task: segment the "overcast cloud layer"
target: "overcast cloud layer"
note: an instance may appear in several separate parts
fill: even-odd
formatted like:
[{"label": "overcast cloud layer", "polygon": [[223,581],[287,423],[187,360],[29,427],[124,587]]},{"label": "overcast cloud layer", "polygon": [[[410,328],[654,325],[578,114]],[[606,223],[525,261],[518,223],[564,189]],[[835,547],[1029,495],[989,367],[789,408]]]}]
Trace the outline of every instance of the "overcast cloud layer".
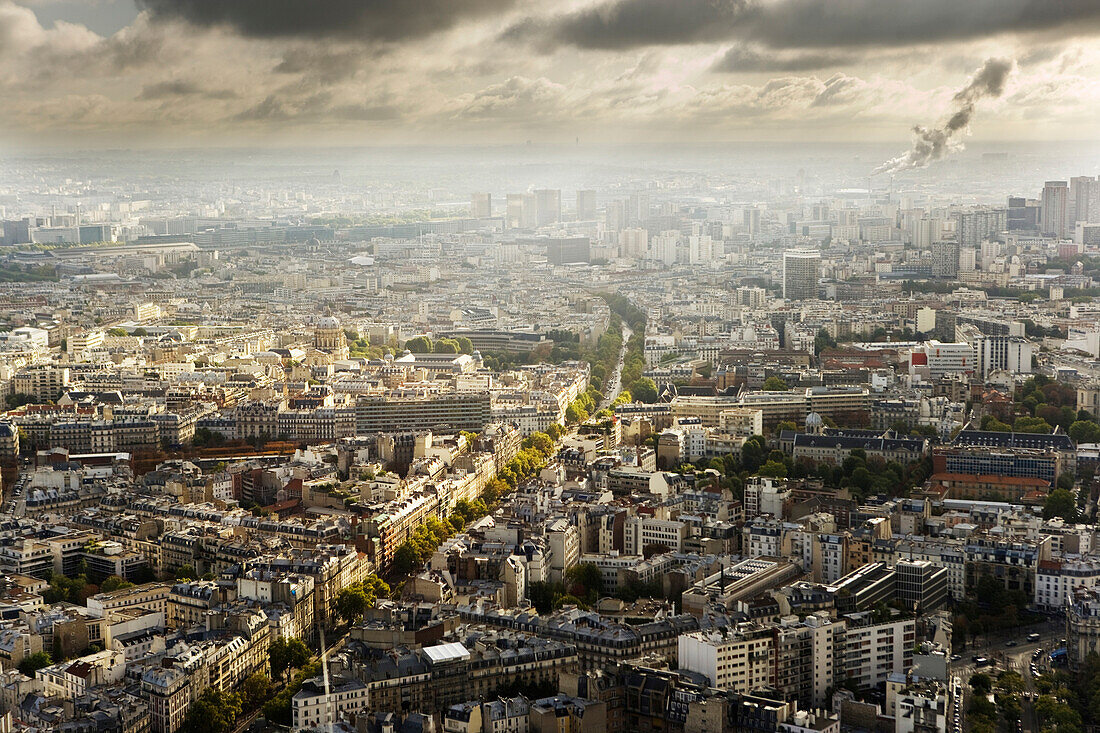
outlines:
[{"label": "overcast cloud layer", "polygon": [[1091,0],[407,0],[95,0],[0,0],[0,140],[71,145],[287,142],[312,144],[668,140],[907,140],[912,126],[947,118],[958,107],[953,96],[987,58],[1004,58],[1015,67],[1001,94],[983,99],[967,122],[975,138],[1096,138],[1095,112],[1100,106],[1100,2]]}]

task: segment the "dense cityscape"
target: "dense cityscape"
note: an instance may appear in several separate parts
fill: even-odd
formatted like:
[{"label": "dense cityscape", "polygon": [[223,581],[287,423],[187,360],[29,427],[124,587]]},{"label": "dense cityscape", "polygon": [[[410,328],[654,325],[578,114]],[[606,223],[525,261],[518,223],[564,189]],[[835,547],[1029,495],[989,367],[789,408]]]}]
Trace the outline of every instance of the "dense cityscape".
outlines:
[{"label": "dense cityscape", "polygon": [[1100,164],[1094,119],[1100,106],[1100,2],[829,0],[316,0],[311,3],[202,0],[0,0],[0,512],[0,733],[1096,733],[1100,728]]},{"label": "dense cityscape", "polygon": [[629,192],[619,188],[463,194],[450,188],[348,200],[357,184],[335,171],[263,189],[231,184],[190,194],[183,176],[133,186],[102,178],[39,181],[4,192],[3,383],[2,697],[11,730],[381,730],[598,730],[949,731],[1084,724],[1100,635],[1100,561],[1094,553],[1095,469],[1100,456],[1100,289],[1100,180],[1085,176],[1039,182],[997,204],[955,203],[928,193],[842,188],[799,171],[790,179],[709,184],[688,173]]}]

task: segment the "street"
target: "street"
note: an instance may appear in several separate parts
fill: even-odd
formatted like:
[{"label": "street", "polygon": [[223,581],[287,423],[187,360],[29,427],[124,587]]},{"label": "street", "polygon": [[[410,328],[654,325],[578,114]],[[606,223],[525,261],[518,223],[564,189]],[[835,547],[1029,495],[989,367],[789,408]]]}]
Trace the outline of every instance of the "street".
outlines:
[{"label": "street", "polygon": [[614,372],[604,384],[603,397],[598,409],[604,409],[609,407],[618,396],[622,389],[621,380],[621,375],[625,360],[627,345],[634,332],[623,322],[622,327],[623,340],[617,363]]},{"label": "street", "polygon": [[[1050,667],[1048,653],[1060,646],[1060,641],[1064,636],[1064,621],[1054,616],[1038,624],[1013,629],[1009,632],[981,638],[978,644],[969,644],[955,653],[963,658],[949,665],[950,674],[959,680],[961,693],[956,702],[959,721],[965,721],[970,695],[969,679],[976,673],[984,673],[995,679],[1001,671],[1016,671],[1024,678],[1025,690],[1020,696],[1022,711],[1022,732],[1035,733],[1040,729],[1032,708],[1035,676],[1031,672],[1032,660],[1037,650],[1043,650],[1036,660],[1037,672],[1041,674]],[[981,655],[991,660],[994,664],[977,668],[973,660]],[[1034,642],[1022,641],[1031,633],[1040,633],[1040,639]],[[951,730],[965,730],[965,725]]]}]

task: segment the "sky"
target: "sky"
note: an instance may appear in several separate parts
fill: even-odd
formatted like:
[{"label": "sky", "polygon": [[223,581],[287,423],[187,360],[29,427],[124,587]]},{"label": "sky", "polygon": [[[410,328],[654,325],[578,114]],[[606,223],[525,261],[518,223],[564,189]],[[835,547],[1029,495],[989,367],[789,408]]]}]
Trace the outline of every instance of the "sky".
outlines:
[{"label": "sky", "polygon": [[466,144],[769,141],[904,142],[949,126],[960,94],[992,59],[1010,69],[1001,88],[974,100],[958,139],[996,141],[1096,140],[1100,135],[1100,0],[166,0],[0,0],[0,139],[10,144],[73,147],[105,146]]}]

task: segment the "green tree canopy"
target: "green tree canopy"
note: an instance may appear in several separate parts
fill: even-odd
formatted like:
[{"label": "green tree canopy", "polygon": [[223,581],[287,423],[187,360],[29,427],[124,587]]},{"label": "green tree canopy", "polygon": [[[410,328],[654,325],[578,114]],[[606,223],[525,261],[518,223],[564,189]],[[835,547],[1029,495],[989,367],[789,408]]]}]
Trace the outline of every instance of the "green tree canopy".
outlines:
[{"label": "green tree canopy", "polygon": [[434,349],[434,345],[432,339],[426,336],[418,336],[405,341],[405,348],[414,353],[433,353]]},{"label": "green tree canopy", "polygon": [[180,729],[181,733],[229,733],[234,730],[236,721],[242,710],[241,697],[236,693],[222,691],[209,686],[188,708]]},{"label": "green tree canopy", "polygon": [[1062,488],[1058,488],[1051,492],[1044,502],[1043,515],[1045,519],[1060,517],[1068,521],[1075,521],[1078,515],[1078,511],[1075,496],[1071,491]]},{"label": "green tree canopy", "polygon": [[300,638],[291,638],[279,637],[269,644],[269,658],[272,674],[281,677],[289,668],[299,668],[305,665],[312,657],[312,652]]},{"label": "green tree canopy", "polygon": [[435,342],[433,346],[434,353],[451,354],[456,354],[460,353],[461,349],[459,342],[455,339],[447,338],[443,338]]},{"label": "green tree canopy", "polygon": [[249,676],[241,685],[240,692],[243,708],[247,710],[254,710],[271,698],[274,691],[272,681],[264,674],[257,672]]},{"label": "green tree canopy", "polygon": [[789,391],[789,386],[785,381],[773,375],[766,379],[763,385],[763,391]]},{"label": "green tree canopy", "polygon": [[18,665],[18,670],[23,674],[29,677],[34,677],[36,671],[52,664],[52,660],[49,654],[44,652],[37,652],[22,659]]},{"label": "green tree canopy", "polygon": [[1100,425],[1091,420],[1077,420],[1071,424],[1067,431],[1069,435],[1075,442],[1082,443],[1095,443],[1100,442]]},{"label": "green tree canopy", "polygon": [[629,392],[633,399],[639,402],[650,404],[656,403],[659,396],[657,387],[653,380],[647,377],[642,377],[630,384],[629,388]]}]

